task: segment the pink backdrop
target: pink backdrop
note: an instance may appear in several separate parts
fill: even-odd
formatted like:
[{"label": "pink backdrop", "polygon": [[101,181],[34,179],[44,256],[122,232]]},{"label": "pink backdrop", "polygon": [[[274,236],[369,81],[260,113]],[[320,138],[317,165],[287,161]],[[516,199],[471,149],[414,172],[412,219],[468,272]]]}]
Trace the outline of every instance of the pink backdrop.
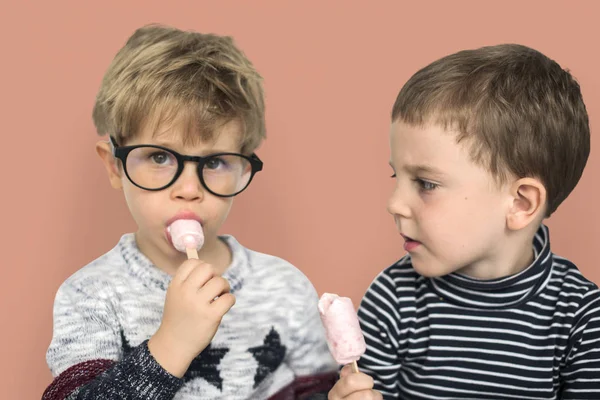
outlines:
[{"label": "pink backdrop", "polygon": [[[2,236],[4,289],[0,291],[1,333],[0,398],[36,399],[51,380],[44,356],[52,334],[52,302],[59,284],[76,270],[111,248],[122,234],[134,228],[120,193],[111,189],[93,147],[97,139],[90,115],[101,77],[117,50],[137,26],[156,21],[188,29],[232,35],[264,76],[267,102],[268,139],[258,152],[266,166],[248,191],[239,197],[225,229],[251,248],[286,258],[305,272],[320,292],[331,291],[352,297],[356,305],[376,273],[402,256],[401,242],[384,207],[391,187],[387,140],[390,110],[399,88],[414,71],[440,56],[462,49],[504,42],[516,42],[535,47],[570,69],[581,83],[591,119],[593,135],[600,119],[600,53],[596,44],[600,36],[599,5],[593,1],[566,2],[522,1],[487,2],[457,1],[450,2],[348,2],[344,1],[248,2],[116,2],[4,2],[0,26],[2,130],[4,163],[1,169],[3,222]],[[600,273],[592,253],[600,236],[600,214],[594,200],[600,191],[597,181],[600,166],[594,141],[590,161],[580,185],[550,221],[554,251],[575,261],[587,276],[600,283]]]}]

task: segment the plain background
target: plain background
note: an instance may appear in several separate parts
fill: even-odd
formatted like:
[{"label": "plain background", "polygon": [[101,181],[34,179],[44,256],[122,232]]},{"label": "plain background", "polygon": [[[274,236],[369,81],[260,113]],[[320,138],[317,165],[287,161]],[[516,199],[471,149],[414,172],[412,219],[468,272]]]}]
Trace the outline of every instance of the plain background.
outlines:
[{"label": "plain background", "polygon": [[596,208],[600,167],[595,138],[600,114],[599,6],[594,2],[526,1],[481,2],[456,0],[451,2],[286,1],[92,2],[3,2],[0,20],[0,83],[2,155],[1,162],[2,252],[0,399],[38,399],[51,380],[44,356],[52,334],[52,303],[58,286],[75,271],[114,246],[122,234],[135,229],[120,192],[112,190],[93,148],[97,138],[91,119],[92,105],[103,74],[118,49],[135,29],[147,23],[158,22],[198,31],[232,35],[265,78],[268,138],[258,153],[266,165],[247,192],[239,197],[223,232],[234,234],[245,246],[282,257],[297,265],[314,283],[320,295],[326,290],[351,297],[356,305],[375,275],[403,255],[402,243],[384,206],[392,187],[389,165],[388,134],[390,110],[398,90],[413,72],[435,59],[461,49],[508,42],[533,46],[571,70],[581,84],[592,124],[592,155],[579,186],[549,222],[554,251],[573,260],[589,278],[600,283],[600,275],[594,255],[600,234],[600,211]]}]

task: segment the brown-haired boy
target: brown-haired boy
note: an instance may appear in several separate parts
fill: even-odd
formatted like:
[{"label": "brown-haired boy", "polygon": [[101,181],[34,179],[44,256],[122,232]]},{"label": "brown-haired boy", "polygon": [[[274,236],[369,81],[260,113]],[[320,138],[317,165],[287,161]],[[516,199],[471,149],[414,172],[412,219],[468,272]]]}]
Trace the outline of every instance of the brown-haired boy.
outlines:
[{"label": "brown-haired boy", "polygon": [[556,63],[536,50],[520,45],[501,45],[458,52],[443,58],[418,71],[402,88],[393,107],[390,137],[391,159],[395,188],[388,205],[408,254],[378,275],[362,300],[359,315],[368,348],[359,363],[362,373],[351,373],[347,366],[342,371],[342,377],[329,394],[330,399],[543,399],[600,399],[600,292],[597,286],[582,276],[575,265],[551,252],[548,230],[543,223],[573,190],[582,175],[590,149],[588,117],[577,81]]}]

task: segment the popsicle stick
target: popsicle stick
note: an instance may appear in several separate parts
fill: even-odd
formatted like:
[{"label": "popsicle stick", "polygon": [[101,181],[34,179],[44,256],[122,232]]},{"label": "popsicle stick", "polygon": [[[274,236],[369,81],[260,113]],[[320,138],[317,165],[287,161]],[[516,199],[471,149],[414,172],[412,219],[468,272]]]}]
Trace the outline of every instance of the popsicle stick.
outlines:
[{"label": "popsicle stick", "polygon": [[351,365],[352,365],[352,370],[354,373],[358,373],[359,371],[357,363],[357,361],[353,361]]},{"label": "popsicle stick", "polygon": [[188,259],[199,259],[198,254],[196,248],[186,248],[186,251]]}]

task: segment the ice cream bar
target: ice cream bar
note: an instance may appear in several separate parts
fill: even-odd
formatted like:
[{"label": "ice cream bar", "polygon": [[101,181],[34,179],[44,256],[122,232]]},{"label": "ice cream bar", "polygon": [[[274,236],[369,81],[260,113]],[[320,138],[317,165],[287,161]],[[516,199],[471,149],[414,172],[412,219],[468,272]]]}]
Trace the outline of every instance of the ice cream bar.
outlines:
[{"label": "ice cream bar", "polygon": [[358,372],[356,362],[364,353],[366,349],[366,344],[359,323],[357,315],[350,298],[344,297],[340,297],[336,294],[324,293],[319,301],[318,306],[319,311],[326,333],[329,349],[338,364],[347,364],[353,362],[355,371]]},{"label": "ice cream bar", "polygon": [[197,220],[180,219],[173,222],[169,227],[172,243],[177,250],[188,254],[188,258],[198,258],[197,251],[204,245],[204,237],[201,224]]}]

